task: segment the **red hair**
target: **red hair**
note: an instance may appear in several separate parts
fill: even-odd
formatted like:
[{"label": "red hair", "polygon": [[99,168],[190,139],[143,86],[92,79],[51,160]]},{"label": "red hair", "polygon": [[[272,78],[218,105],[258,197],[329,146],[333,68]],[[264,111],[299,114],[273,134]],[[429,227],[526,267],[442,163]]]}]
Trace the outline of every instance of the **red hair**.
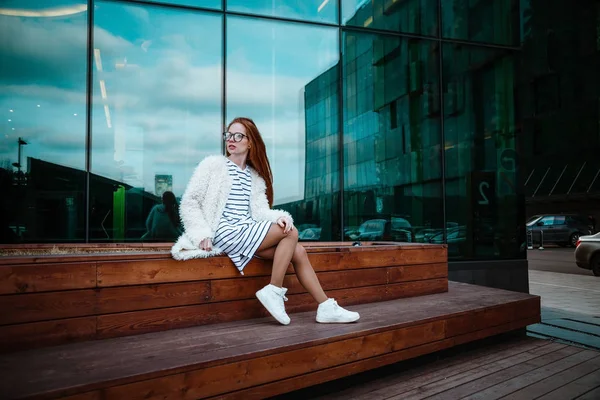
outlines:
[{"label": "red hair", "polygon": [[243,117],[237,117],[230,122],[227,128],[227,130],[235,123],[239,123],[245,127],[250,146],[247,160],[247,164],[251,166],[264,180],[266,185],[266,194],[270,208],[273,204],[273,179],[270,164],[267,156],[265,144],[259,131],[256,125],[252,119]]}]

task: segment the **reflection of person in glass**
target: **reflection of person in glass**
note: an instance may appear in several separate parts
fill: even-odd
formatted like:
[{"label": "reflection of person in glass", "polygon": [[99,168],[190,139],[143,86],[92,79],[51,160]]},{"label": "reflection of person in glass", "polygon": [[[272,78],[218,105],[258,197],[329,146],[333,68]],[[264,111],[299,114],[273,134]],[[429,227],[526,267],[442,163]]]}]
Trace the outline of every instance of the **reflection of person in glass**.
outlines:
[{"label": "reflection of person in glass", "polygon": [[175,195],[170,191],[165,191],[162,196],[162,204],[158,204],[153,207],[148,216],[146,222],[147,233],[142,236],[142,239],[147,240],[162,240],[173,241],[181,234],[179,213],[177,201]]},{"label": "reflection of person in glass", "polygon": [[284,302],[287,289],[282,287],[285,274],[291,260],[300,282],[319,304],[316,320],[322,323],[340,323],[353,322],[359,319],[359,313],[347,311],[325,295],[303,246],[298,243],[298,232],[289,213],[271,209],[273,198],[272,175],[263,140],[254,122],[247,118],[236,118],[229,125],[224,135],[228,157],[212,156],[205,158],[197,167],[184,193],[181,204],[181,216],[185,231],[173,247],[172,252],[174,258],[181,260],[211,256],[222,253],[227,254],[241,273],[253,256],[273,260],[270,284],[258,291],[255,295],[275,319],[285,326],[291,322],[285,310]]}]

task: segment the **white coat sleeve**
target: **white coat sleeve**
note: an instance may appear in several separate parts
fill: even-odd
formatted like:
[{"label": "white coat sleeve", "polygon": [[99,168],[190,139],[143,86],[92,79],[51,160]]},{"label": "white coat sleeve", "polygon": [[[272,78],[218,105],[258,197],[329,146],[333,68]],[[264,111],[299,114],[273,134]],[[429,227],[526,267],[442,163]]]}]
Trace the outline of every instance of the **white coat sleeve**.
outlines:
[{"label": "white coat sleeve", "polygon": [[210,177],[209,168],[205,159],[196,168],[182,197],[180,208],[180,213],[185,233],[192,242],[193,245],[198,246],[203,239],[212,238],[213,233],[209,226],[204,213],[202,205],[204,201]]}]

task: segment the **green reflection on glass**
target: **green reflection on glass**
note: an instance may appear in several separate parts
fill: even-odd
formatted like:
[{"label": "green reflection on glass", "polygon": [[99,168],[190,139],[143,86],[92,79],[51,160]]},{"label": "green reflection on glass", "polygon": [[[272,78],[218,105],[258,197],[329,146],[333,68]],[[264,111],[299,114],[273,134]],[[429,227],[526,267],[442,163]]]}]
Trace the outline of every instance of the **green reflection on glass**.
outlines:
[{"label": "green reflection on glass", "polygon": [[351,240],[389,240],[407,242],[429,242],[430,237],[442,231],[443,217],[441,193],[441,138],[439,92],[438,48],[436,42],[362,33],[344,33],[343,81],[344,117],[344,198],[345,238]]},{"label": "green reflection on glass", "polygon": [[251,1],[245,0],[227,0],[227,11],[233,11],[261,15],[309,21],[332,23],[337,23],[338,17],[337,0],[304,0],[300,1],[294,0],[280,0],[276,1],[268,0],[255,0]]},{"label": "green reflection on glass", "polygon": [[483,0],[461,1],[441,1],[442,17],[442,36],[446,38],[506,45],[519,45],[519,0]]},{"label": "green reflection on glass", "polygon": [[342,0],[342,16],[344,25],[393,31],[397,32],[418,34],[428,36],[438,36],[438,0],[398,0],[376,1],[354,0]]},{"label": "green reflection on glass", "polygon": [[251,117],[256,123],[265,142],[274,177],[274,202],[278,207],[290,211],[294,217],[301,240],[332,240],[339,237],[338,193],[339,189],[338,142],[339,134],[338,117],[338,32],[336,28],[309,26],[297,23],[279,22],[243,17],[227,17],[227,121],[239,116]]},{"label": "green reflection on glass", "polygon": [[523,204],[517,194],[517,164],[515,136],[514,69],[512,53],[506,51],[446,43],[443,48],[444,76],[444,117],[446,164],[446,206],[448,229],[449,256],[453,258],[476,259],[517,258],[523,256],[523,238],[518,229],[524,223]]}]

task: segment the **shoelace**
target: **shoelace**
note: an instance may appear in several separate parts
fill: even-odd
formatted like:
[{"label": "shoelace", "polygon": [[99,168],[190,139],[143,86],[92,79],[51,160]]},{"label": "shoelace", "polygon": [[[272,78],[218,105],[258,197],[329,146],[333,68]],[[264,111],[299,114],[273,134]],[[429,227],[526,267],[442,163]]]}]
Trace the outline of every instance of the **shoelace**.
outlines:
[{"label": "shoelace", "polygon": [[277,293],[278,295],[282,297],[284,301],[288,301],[288,298],[282,293]]}]

